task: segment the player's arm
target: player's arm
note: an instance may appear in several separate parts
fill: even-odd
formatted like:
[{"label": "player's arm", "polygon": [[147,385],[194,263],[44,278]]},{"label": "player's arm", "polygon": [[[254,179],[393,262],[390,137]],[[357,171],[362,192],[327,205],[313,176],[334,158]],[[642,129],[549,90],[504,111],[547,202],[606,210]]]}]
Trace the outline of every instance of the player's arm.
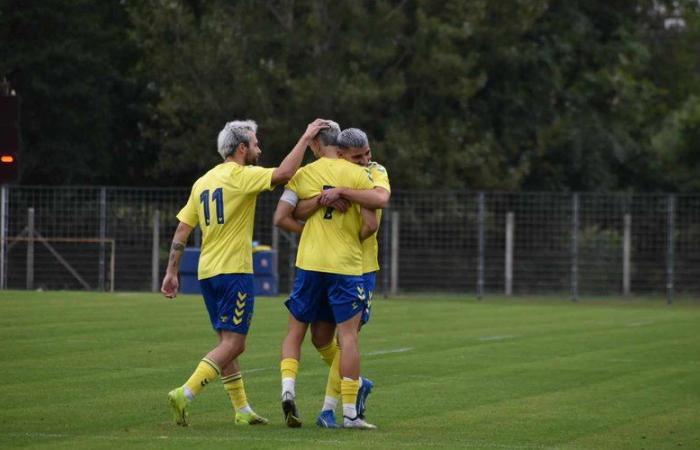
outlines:
[{"label": "player's arm", "polygon": [[363,223],[360,232],[360,241],[364,241],[372,235],[377,231],[379,226],[375,210],[369,209],[363,207],[361,210],[361,214]]},{"label": "player's arm", "polygon": [[176,297],[179,287],[178,275],[180,262],[183,253],[188,239],[193,229],[193,227],[183,222],[180,222],[174,234],[165,275],[162,284],[161,291],[166,297],[171,298]]},{"label": "player's arm", "polygon": [[375,187],[372,189],[352,189],[341,187],[329,189],[322,192],[319,200],[322,205],[327,206],[339,199],[344,199],[350,202],[359,204],[362,207],[370,209],[383,209],[388,205],[390,197],[390,192],[381,187]]},{"label": "player's arm", "polygon": [[[299,201],[293,213],[295,219],[305,221],[315,213],[315,212],[324,207],[324,206],[319,203],[320,196],[316,196],[311,198]],[[336,201],[328,205],[341,213],[345,213],[351,206],[349,201],[348,201],[341,198]]]},{"label": "player's arm", "polygon": [[301,234],[304,225],[297,221],[293,215],[295,207],[298,203],[298,198],[295,192],[286,188],[283,194],[279,201],[273,216],[273,224],[278,227],[291,232]]},{"label": "player's arm", "polygon": [[322,119],[317,119],[309,124],[305,132],[294,147],[275,170],[272,172],[271,185],[285,184],[292,178],[300,166],[307,148],[309,144],[320,130],[328,127],[327,122]]}]

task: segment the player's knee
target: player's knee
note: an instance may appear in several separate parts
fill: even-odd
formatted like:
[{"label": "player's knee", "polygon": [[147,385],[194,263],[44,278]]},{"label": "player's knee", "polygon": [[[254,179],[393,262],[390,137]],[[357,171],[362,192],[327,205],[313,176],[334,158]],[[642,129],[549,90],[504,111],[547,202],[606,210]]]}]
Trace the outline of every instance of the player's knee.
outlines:
[{"label": "player's knee", "polygon": [[227,355],[232,359],[243,353],[245,350],[245,340],[237,337],[228,336],[223,338],[219,344],[224,350]]}]

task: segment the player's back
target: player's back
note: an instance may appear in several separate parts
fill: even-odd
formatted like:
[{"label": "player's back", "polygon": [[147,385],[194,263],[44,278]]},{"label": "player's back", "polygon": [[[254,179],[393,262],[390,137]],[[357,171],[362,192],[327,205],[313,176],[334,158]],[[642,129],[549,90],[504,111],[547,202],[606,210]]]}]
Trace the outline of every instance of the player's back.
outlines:
[{"label": "player's back", "polygon": [[[348,275],[362,275],[362,245],[359,239],[362,222],[359,205],[353,204],[346,213],[340,213],[331,208],[322,208],[311,216],[306,223],[302,234],[297,257],[297,266],[306,270]],[[300,199],[304,199],[316,196],[324,189],[335,187],[343,187],[355,189],[372,189],[373,185],[369,173],[365,168],[341,159],[320,158],[320,159],[302,168],[289,183],[289,187],[296,192]]]},{"label": "player's back", "polygon": [[224,273],[252,273],[252,238],[257,196],[261,191],[271,189],[271,177],[274,169],[267,169],[254,166],[242,166],[232,161],[215,166],[194,183],[188,203],[178,216],[180,220],[193,226],[193,220],[200,225],[202,233],[202,246],[197,277],[201,279]]},{"label": "player's back", "polygon": [[[378,255],[378,249],[377,232],[363,241],[363,273],[373,272],[379,270]],[[367,168],[369,171],[375,186],[383,188],[391,192],[389,181],[388,174],[384,166],[376,162],[372,161]],[[382,211],[380,208],[376,213],[378,223],[381,223]]]}]

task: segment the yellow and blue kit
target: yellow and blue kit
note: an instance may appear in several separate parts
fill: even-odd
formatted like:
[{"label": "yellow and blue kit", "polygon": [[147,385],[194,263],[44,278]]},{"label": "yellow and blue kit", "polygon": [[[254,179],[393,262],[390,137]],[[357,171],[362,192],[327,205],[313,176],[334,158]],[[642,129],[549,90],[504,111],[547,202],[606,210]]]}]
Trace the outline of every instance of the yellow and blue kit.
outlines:
[{"label": "yellow and blue kit", "polygon": [[225,162],[214,167],[194,183],[187,203],[176,216],[180,221],[192,227],[199,225],[202,233],[202,244],[198,269],[198,275],[213,327],[217,329],[229,329],[246,334],[253,310],[254,296],[252,280],[252,237],[257,197],[260,192],[273,189],[271,182],[274,169],[254,166],[242,166],[234,162]]},{"label": "yellow and blue kit", "polygon": [[[323,208],[315,212],[306,222],[301,238],[297,255],[297,270],[294,289],[286,303],[291,314],[299,321],[309,323],[321,319],[316,316],[325,301],[331,306],[335,323],[341,323],[363,310],[366,299],[363,278],[363,250],[359,235],[362,225],[360,207],[354,203],[345,214],[336,214],[332,208]],[[295,192],[300,199],[306,199],[319,195],[323,189],[338,187],[354,189],[373,189],[374,184],[367,169],[342,159],[322,158],[300,169],[286,187]]]}]

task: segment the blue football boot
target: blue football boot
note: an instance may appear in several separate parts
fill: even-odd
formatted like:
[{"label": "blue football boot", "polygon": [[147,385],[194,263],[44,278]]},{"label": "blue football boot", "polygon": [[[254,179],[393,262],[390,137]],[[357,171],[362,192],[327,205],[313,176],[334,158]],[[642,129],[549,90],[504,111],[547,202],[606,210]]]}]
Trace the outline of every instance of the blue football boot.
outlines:
[{"label": "blue football boot", "polygon": [[364,419],[365,412],[366,408],[366,401],[374,386],[374,383],[370,380],[366,378],[362,378],[362,383],[358,391],[356,406],[358,417]]},{"label": "blue football boot", "polygon": [[335,414],[333,410],[326,410],[321,412],[317,419],[316,423],[318,427],[325,428],[341,428],[336,422]]}]

